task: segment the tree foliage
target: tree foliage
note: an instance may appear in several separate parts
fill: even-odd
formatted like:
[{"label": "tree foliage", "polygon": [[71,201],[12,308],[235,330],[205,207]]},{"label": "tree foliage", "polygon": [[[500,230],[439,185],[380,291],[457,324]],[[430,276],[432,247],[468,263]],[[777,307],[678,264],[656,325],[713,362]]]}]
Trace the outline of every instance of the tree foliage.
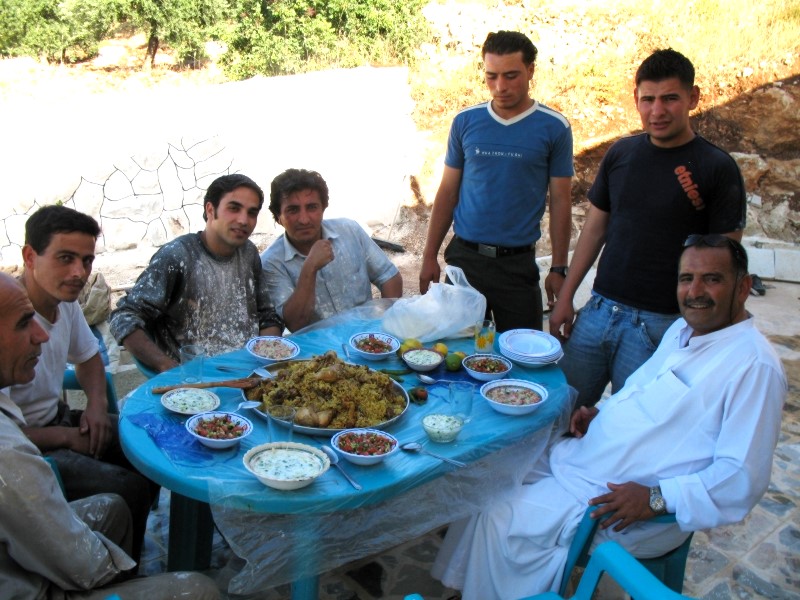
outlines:
[{"label": "tree foliage", "polygon": [[370,62],[389,63],[401,63],[412,59],[414,50],[427,37],[427,24],[421,12],[425,0],[238,0],[234,26],[219,35],[229,48],[221,61],[226,74],[235,80],[259,74],[270,75],[303,72],[332,66],[351,67]]}]

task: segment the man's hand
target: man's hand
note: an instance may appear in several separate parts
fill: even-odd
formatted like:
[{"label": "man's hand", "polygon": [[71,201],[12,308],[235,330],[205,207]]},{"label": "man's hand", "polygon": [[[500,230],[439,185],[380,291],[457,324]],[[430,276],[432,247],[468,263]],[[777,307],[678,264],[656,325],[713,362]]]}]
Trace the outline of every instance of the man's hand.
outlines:
[{"label": "man's hand", "polygon": [[552,309],[556,303],[556,301],[559,297],[561,288],[564,282],[565,278],[564,276],[558,273],[549,273],[545,279],[545,288],[548,307]]},{"label": "man's hand", "polygon": [[90,451],[90,440],[89,435],[82,434],[79,427],[62,427],[63,441],[62,447],[87,456],[94,456]]},{"label": "man's hand", "polygon": [[314,271],[315,273],[334,260],[335,256],[334,255],[332,243],[327,239],[320,239],[313,244],[306,258],[306,262],[313,266]]},{"label": "man's hand", "polygon": [[82,436],[88,436],[89,444],[88,449],[88,453],[95,458],[99,458],[103,455],[112,439],[113,433],[113,429],[107,411],[100,408],[95,408],[87,406],[87,409],[81,414],[79,431]]},{"label": "man's hand", "polygon": [[[550,333],[561,341],[567,340],[570,336],[575,318],[575,311],[570,298],[559,298],[557,291],[556,293],[556,302],[550,315],[548,320],[549,324]],[[548,304],[550,297],[548,291]],[[550,277],[548,276],[545,286]],[[556,273],[556,277],[560,277]]]},{"label": "man's hand", "polygon": [[425,294],[428,290],[431,283],[437,283],[440,281],[441,269],[436,258],[423,258],[423,261],[419,277],[419,288],[421,294]]},{"label": "man's hand", "polygon": [[573,437],[579,438],[583,437],[588,430],[589,425],[599,412],[599,410],[595,407],[590,407],[582,406],[573,411],[570,420],[570,432]]},{"label": "man's hand", "polygon": [[600,529],[606,529],[614,524],[614,531],[619,532],[638,521],[644,521],[652,518],[656,515],[649,505],[650,497],[649,487],[633,482],[628,482],[623,484],[608,483],[609,493],[593,498],[589,501],[589,505],[602,505],[592,514],[592,518],[596,519],[608,513],[614,513],[607,519],[600,523]]}]

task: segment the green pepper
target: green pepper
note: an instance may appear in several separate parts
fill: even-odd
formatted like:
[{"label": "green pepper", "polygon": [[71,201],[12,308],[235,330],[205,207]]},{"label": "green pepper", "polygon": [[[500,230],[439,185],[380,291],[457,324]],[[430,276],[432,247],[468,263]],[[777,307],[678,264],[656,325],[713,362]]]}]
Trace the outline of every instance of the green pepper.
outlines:
[{"label": "green pepper", "polygon": [[428,398],[428,392],[425,388],[421,387],[414,387],[408,390],[410,401],[420,405],[426,403]]}]

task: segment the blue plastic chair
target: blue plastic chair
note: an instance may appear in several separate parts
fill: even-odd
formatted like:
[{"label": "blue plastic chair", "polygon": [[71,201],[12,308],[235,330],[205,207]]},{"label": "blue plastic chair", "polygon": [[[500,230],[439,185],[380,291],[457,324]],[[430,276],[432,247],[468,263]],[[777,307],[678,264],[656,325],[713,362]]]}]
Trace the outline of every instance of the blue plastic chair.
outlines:
[{"label": "blue plastic chair", "polygon": [[[117,396],[112,375],[106,371],[105,375],[106,381],[106,391],[108,403],[108,412],[111,414],[119,414]],[[74,368],[67,368],[64,373],[62,388],[65,390],[83,390],[77,378]]]},{"label": "blue plastic chair", "polygon": [[[690,533],[686,540],[675,549],[659,557],[647,559],[640,559],[641,563],[670,589],[679,594],[682,590],[686,563],[693,533]],[[592,519],[591,515],[598,507],[592,506],[586,509],[569,549],[566,564],[559,591],[562,596],[565,592],[574,567],[578,566],[585,567],[589,561],[589,551],[599,523],[610,515],[597,519]],[[666,514],[652,518],[652,522],[665,523],[675,523],[675,514]]]},{"label": "blue plastic chair", "polygon": [[[615,541],[608,541],[598,546],[589,561],[572,600],[590,600],[604,571],[614,579],[630,597],[651,600],[675,600],[690,598],[672,590],[658,579],[636,559]],[[548,592],[529,597],[523,600],[563,600],[563,596],[552,592]]]},{"label": "blue plastic chair", "polygon": [[65,487],[57,464],[53,458],[48,456],[43,456],[44,460],[48,463],[54,474],[61,490],[64,495],[65,493]]}]

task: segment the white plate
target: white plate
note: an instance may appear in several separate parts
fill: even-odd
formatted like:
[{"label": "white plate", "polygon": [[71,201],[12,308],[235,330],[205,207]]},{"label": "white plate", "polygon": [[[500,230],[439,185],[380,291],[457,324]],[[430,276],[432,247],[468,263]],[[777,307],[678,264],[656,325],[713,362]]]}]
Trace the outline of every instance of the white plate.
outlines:
[{"label": "white plate", "polygon": [[501,334],[499,338],[499,347],[507,350],[511,353],[519,356],[532,358],[537,357],[545,357],[552,356],[560,350],[560,343],[555,337],[537,330],[527,329],[517,329],[507,331]]},{"label": "white plate", "polygon": [[182,388],[178,388],[162,394],[161,403],[166,409],[179,414],[188,415],[193,415],[217,409],[220,404],[220,399],[216,394],[205,389]]}]

